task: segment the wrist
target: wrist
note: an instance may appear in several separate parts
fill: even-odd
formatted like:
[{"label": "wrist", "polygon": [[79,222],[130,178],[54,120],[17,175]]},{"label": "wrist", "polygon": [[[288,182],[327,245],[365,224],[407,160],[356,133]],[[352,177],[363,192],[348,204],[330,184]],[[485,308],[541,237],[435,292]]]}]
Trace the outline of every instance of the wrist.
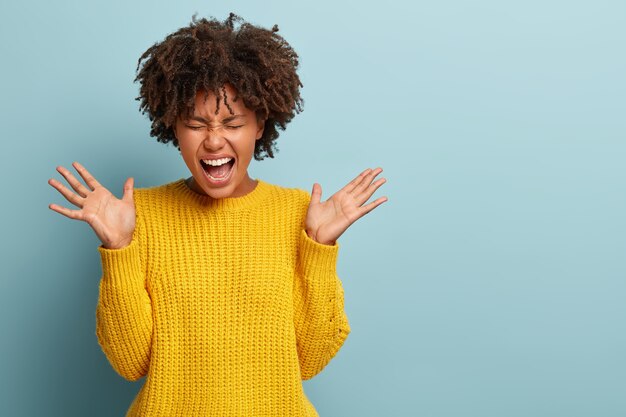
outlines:
[{"label": "wrist", "polygon": [[322,241],[317,239],[314,233],[310,231],[307,229],[305,229],[306,234],[313,240],[318,243],[321,244],[330,246],[334,246],[336,242],[337,241]]},{"label": "wrist", "polygon": [[132,241],[132,237],[131,239],[126,239],[116,242],[111,242],[105,243],[103,242],[102,246],[107,249],[117,250],[118,249],[122,249],[128,246],[129,246]]}]

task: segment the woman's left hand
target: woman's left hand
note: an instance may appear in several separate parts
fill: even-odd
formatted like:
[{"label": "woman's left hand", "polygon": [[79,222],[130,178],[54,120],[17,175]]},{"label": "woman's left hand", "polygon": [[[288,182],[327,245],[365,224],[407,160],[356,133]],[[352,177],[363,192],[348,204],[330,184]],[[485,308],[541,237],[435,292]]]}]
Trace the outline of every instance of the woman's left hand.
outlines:
[{"label": "woman's left hand", "polygon": [[382,167],[372,170],[368,168],[357,177],[324,202],[320,202],[322,193],[321,187],[318,183],[314,183],[305,223],[307,235],[320,244],[334,245],[337,239],[357,220],[387,200],[387,197],[381,197],[365,206],[361,207],[387,179],[381,178],[372,183],[373,179],[382,171]]}]

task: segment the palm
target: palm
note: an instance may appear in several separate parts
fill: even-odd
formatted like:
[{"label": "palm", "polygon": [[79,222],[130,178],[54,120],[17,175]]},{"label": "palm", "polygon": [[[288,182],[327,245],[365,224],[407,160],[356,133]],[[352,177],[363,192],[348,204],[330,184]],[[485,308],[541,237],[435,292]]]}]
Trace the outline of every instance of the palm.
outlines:
[{"label": "palm", "polygon": [[317,203],[310,203],[307,215],[306,222],[308,230],[316,230],[316,240],[323,241],[337,240],[329,237],[334,236],[339,237],[350,225],[360,217],[353,197],[344,193],[338,192],[326,201]]},{"label": "palm", "polygon": [[314,186],[305,221],[307,232],[312,238],[321,243],[332,244],[344,233],[347,228],[357,220],[387,200],[386,196],[382,197],[367,205],[363,205],[386,180],[382,178],[373,183],[372,179],[381,172],[382,168],[372,171],[366,170],[348,184],[334,194],[326,202],[321,202],[321,188],[317,182]]},{"label": "palm", "polygon": [[130,244],[135,227],[136,217],[133,196],[133,178],[128,178],[124,186],[124,194],[122,199],[118,199],[107,189],[100,184],[84,167],[76,163],[75,167],[89,188],[87,188],[62,166],[57,169],[64,176],[75,192],[71,191],[59,182],[53,179],[49,180],[50,185],[57,189],[69,202],[77,206],[80,210],[72,210],[53,204],[48,207],[70,218],[87,222],[92,228],[105,247],[110,248],[120,248]]},{"label": "palm", "polygon": [[127,201],[118,199],[107,189],[103,187],[97,187],[85,199],[83,204],[82,211],[84,219],[92,228],[98,236],[103,236],[108,241],[112,243],[123,239],[123,235],[135,229],[135,212],[133,200]]}]

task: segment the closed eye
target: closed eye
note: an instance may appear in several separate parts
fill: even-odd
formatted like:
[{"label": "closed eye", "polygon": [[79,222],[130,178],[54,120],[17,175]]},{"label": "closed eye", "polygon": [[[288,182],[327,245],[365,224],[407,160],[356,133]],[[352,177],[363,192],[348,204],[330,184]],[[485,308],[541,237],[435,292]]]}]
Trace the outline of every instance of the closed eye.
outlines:
[{"label": "closed eye", "polygon": [[[195,131],[205,128],[202,126],[193,126],[187,125],[188,128]],[[240,126],[225,126],[229,129],[237,129],[243,127],[243,125],[238,125]]]}]

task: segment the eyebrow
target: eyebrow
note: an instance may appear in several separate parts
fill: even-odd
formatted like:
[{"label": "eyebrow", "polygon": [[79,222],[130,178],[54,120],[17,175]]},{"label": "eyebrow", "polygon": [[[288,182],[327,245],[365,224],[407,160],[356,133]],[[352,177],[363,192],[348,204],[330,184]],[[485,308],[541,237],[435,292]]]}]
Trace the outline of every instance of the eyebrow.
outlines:
[{"label": "eyebrow", "polygon": [[[229,122],[234,120],[238,118],[245,118],[245,115],[240,114],[236,114],[222,119],[222,122]],[[210,120],[208,120],[200,116],[193,116],[189,119],[206,123],[210,123]]]}]

